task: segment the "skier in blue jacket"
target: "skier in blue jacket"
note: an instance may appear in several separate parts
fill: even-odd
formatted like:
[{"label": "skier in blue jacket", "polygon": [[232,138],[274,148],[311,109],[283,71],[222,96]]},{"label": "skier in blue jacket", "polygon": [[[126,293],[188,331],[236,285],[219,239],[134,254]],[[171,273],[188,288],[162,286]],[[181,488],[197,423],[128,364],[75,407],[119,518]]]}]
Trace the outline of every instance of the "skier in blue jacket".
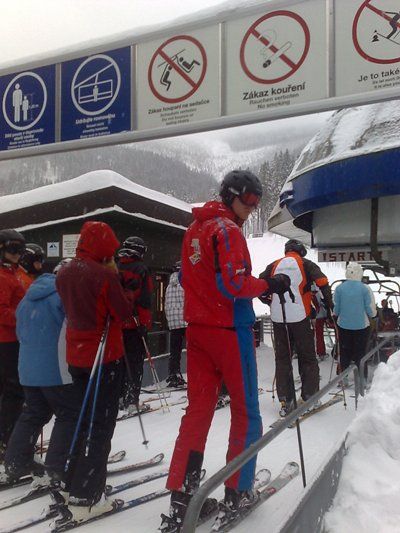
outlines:
[{"label": "skier in blue jacket", "polygon": [[13,481],[28,473],[37,474],[35,481],[39,485],[47,482],[43,465],[34,461],[35,444],[44,425],[48,423],[54,414],[56,417],[45,462],[45,468],[51,476],[60,479],[62,475],[70,441],[74,431],[76,420],[76,410],[79,410],[79,400],[75,396],[65,357],[65,314],[60,298],[56,290],[54,274],[44,274],[32,283],[16,311],[17,324],[16,329],[18,339],[20,343],[19,362],[19,377],[25,393],[25,404],[10,439],[5,458],[5,481]]},{"label": "skier in blue jacket", "polygon": [[366,347],[370,331],[370,323],[369,318],[376,316],[376,307],[372,291],[361,281],[363,274],[363,268],[357,263],[349,263],[346,269],[346,280],[335,290],[334,297],[334,314],[337,318],[339,334],[340,358],[341,371],[344,371],[350,364],[352,359],[358,367],[361,359],[365,354]]}]

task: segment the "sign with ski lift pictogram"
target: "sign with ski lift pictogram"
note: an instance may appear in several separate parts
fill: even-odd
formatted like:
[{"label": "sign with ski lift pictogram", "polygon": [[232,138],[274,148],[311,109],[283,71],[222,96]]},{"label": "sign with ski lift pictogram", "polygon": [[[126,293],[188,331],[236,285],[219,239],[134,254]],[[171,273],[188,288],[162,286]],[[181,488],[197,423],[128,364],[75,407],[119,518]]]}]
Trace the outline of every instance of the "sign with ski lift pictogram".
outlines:
[{"label": "sign with ski lift pictogram", "polygon": [[150,88],[154,95],[163,102],[168,103],[178,103],[185,100],[195,93],[200,86],[206,73],[207,65],[207,56],[203,45],[196,39],[188,35],[183,35],[170,38],[159,47],[154,54],[151,60],[148,71],[148,80]]},{"label": "sign with ski lift pictogram", "polygon": [[[244,71],[251,80],[264,84],[272,84],[280,82],[290,77],[299,69],[306,59],[310,46],[310,31],[307,24],[301,16],[296,13],[289,11],[280,10],[267,14],[255,21],[248,30],[243,38],[240,50],[240,62]],[[290,34],[290,38],[286,39],[286,34]]]},{"label": "sign with ski lift pictogram", "polygon": [[0,134],[0,150],[7,150],[30,147],[55,142],[55,66],[48,66],[40,68],[0,77],[0,95],[2,127]]},{"label": "sign with ski lift pictogram", "polygon": [[298,103],[318,98],[325,98],[328,92],[326,71],[327,67],[327,59],[320,44],[326,39],[327,24],[326,7],[325,3],[303,2],[286,9],[275,10],[261,15],[226,22],[227,72],[227,114],[249,111]]},{"label": "sign with ski lift pictogram", "polygon": [[61,138],[65,140],[102,136],[131,129],[131,52],[130,47],[124,48],[66,62],[62,64]]},{"label": "sign with ski lift pictogram", "polygon": [[337,0],[335,12],[336,41],[336,90],[338,96],[368,91],[393,88],[400,85],[400,3],[396,0],[358,0],[350,3],[346,0]]},{"label": "sign with ski lift pictogram", "polygon": [[145,128],[163,125],[173,125],[218,115],[219,105],[219,97],[218,88],[215,82],[218,78],[218,26],[212,26],[188,33],[173,36],[165,40],[138,45],[138,99],[141,103],[138,109],[138,116],[139,128]]}]

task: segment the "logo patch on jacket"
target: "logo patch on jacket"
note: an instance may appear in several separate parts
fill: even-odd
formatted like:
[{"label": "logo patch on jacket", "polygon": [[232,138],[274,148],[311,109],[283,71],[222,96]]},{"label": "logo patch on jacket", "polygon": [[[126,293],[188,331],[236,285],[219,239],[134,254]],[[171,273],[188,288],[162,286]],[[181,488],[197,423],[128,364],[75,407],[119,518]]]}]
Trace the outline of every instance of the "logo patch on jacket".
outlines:
[{"label": "logo patch on jacket", "polygon": [[188,257],[193,265],[197,264],[201,259],[201,253],[199,239],[195,238],[191,240],[191,246],[193,249],[193,254]]}]

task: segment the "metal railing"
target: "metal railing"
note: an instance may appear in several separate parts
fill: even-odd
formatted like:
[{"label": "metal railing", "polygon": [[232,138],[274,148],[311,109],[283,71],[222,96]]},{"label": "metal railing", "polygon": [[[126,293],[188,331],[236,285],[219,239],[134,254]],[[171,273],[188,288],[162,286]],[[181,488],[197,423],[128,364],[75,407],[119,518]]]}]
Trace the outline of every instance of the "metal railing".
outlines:
[{"label": "metal railing", "polygon": [[363,357],[360,361],[359,369],[360,379],[360,392],[361,396],[365,396],[366,383],[366,379],[368,379],[368,369],[367,362],[371,359],[376,355],[380,356],[379,355],[379,351],[385,346],[390,343],[394,347],[394,338],[399,336],[399,332],[393,332],[380,342]]},{"label": "metal railing", "polygon": [[332,380],[297,409],[281,420],[278,424],[240,454],[236,457],[201,486],[193,497],[188,507],[183,526],[182,533],[194,533],[202,505],[208,496],[221,484],[243,466],[251,459],[262,449],[279,435],[289,426],[295,422],[297,418],[303,414],[309,409],[322,397],[339,384],[339,382],[352,373],[354,374],[355,394],[355,406],[357,410],[357,404],[359,392],[359,372],[357,366],[352,364],[343,372]]}]

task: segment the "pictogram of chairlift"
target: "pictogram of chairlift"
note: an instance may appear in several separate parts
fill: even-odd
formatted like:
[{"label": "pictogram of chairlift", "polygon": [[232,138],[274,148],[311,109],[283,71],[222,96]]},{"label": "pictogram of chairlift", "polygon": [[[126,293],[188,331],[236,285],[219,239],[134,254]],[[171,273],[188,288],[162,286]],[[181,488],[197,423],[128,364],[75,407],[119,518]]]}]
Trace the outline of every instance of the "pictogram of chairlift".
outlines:
[{"label": "pictogram of chairlift", "polygon": [[[182,50],[173,55],[170,59],[171,63],[172,62],[176,61],[179,55],[179,54],[183,53],[186,49],[182,49]],[[162,66],[165,65],[166,61],[163,61],[157,65],[157,69],[158,68]]]},{"label": "pictogram of chairlift", "polygon": [[79,104],[99,101],[112,98],[113,94],[113,79],[99,80],[99,76],[113,65],[109,64],[87,78],[78,83],[74,86],[74,90],[78,90],[77,100]]}]

